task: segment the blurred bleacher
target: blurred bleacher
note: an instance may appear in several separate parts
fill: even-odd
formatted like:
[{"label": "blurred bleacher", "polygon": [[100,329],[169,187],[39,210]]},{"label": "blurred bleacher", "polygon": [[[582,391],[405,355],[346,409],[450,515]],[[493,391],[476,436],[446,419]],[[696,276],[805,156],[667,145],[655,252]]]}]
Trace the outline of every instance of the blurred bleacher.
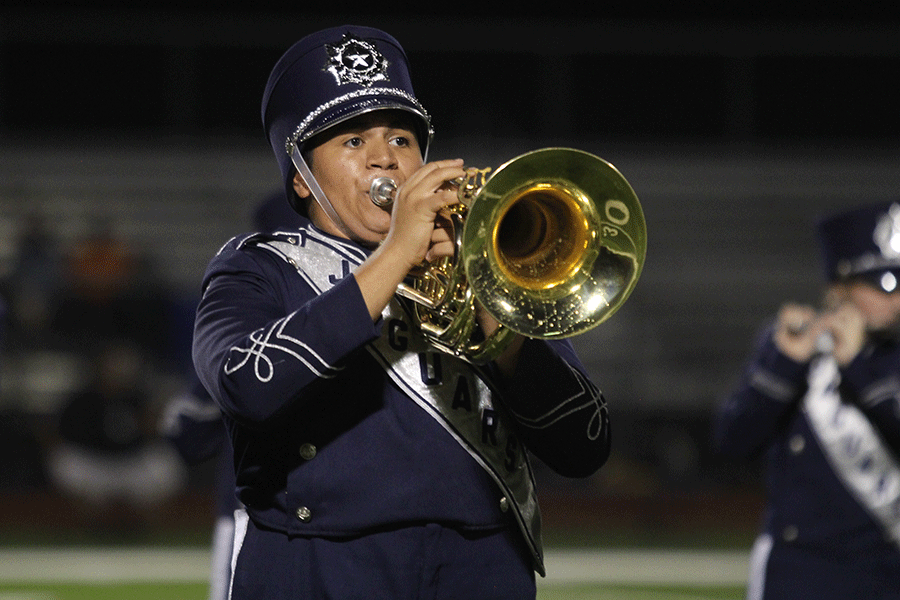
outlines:
[{"label": "blurred bleacher", "polygon": [[[97,11],[51,2],[0,9],[0,281],[10,274],[23,222],[37,210],[63,250],[82,238],[99,216],[146,260],[173,302],[173,356],[184,365],[199,282],[208,260],[230,236],[249,230],[254,205],[279,186],[277,169],[258,123],[259,97],[269,67],[300,32],[358,19],[388,29],[403,42],[414,66],[418,94],[435,118],[437,135],[430,158],[462,157],[472,166],[495,166],[527,150],[554,145],[574,146],[606,158],[627,177],[642,202],[648,227],[648,256],[633,296],[611,320],[572,341],[611,404],[614,456],[599,474],[587,481],[564,482],[538,468],[548,527],[644,526],[654,535],[669,527],[755,525],[761,498],[756,468],[722,463],[709,448],[710,413],[736,375],[758,328],[786,298],[817,303],[821,280],[813,228],[816,216],[858,204],[900,198],[900,128],[893,86],[900,62],[895,21],[837,5],[808,15],[735,7],[732,15],[663,3],[593,7],[583,3],[551,18],[522,6],[515,19],[486,5],[470,13],[455,6],[452,16],[354,13],[353,18],[264,2],[236,11],[201,1],[131,7],[95,1]],[[67,522],[66,505],[48,491],[42,463],[49,421],[83,374],[77,355],[6,346],[0,366],[0,531],[10,525],[59,527]],[[171,523],[202,522],[210,505],[210,472],[197,469]],[[167,372],[160,390],[177,389],[181,372]]]},{"label": "blurred bleacher", "polygon": [[[820,283],[813,227],[816,215],[868,201],[900,198],[900,175],[894,153],[856,150],[782,149],[737,150],[726,147],[661,147],[614,145],[588,140],[577,146],[612,161],[631,182],[641,200],[648,226],[648,257],[640,282],[628,303],[613,319],[573,341],[609,399],[614,420],[615,458],[595,483],[571,489],[555,480],[550,487],[568,494],[647,495],[665,490],[697,493],[714,485],[746,482],[748,473],[720,465],[708,447],[709,412],[733,379],[758,327],[785,298],[816,302]],[[27,212],[40,209],[63,246],[80,238],[97,215],[106,216],[119,236],[149,256],[162,281],[190,308],[206,262],[229,237],[249,229],[251,210],[273,186],[277,173],[264,142],[235,139],[212,142],[193,140],[130,146],[111,141],[81,146],[6,146],[0,168],[0,267],[11,265],[18,228]],[[78,369],[61,356],[36,353],[3,362],[1,408],[29,415],[51,415],[76,381]],[[472,165],[496,164],[537,145],[535,141],[511,140],[490,143],[470,140],[448,140],[436,146],[435,156],[473,156]],[[189,327],[189,313],[181,316]]]}]

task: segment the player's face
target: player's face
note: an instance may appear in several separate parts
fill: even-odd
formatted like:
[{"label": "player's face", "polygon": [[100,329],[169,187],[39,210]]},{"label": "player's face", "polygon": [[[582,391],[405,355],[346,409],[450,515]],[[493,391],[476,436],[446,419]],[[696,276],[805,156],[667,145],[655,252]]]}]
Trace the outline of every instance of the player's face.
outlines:
[{"label": "player's face", "polygon": [[[387,235],[391,221],[390,212],[373,204],[369,196],[370,183],[377,177],[388,176],[400,185],[423,164],[421,153],[410,121],[400,111],[380,110],[350,120],[328,130],[309,153],[310,168],[319,185],[344,225],[345,231],[338,227],[321,209],[315,201],[309,202],[309,216],[317,227],[334,235],[351,239],[368,246],[376,246]],[[301,198],[308,198],[311,194],[299,176],[295,180],[295,189]]]},{"label": "player's face", "polygon": [[851,283],[848,290],[850,300],[856,305],[866,318],[868,329],[874,331],[883,331],[897,328],[900,324],[900,292],[885,292],[867,283],[859,281]]}]

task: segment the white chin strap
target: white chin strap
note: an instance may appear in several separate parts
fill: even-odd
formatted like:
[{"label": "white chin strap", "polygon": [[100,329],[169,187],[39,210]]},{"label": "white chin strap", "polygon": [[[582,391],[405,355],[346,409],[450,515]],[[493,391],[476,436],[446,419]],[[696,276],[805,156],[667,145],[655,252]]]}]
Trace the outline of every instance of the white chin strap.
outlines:
[{"label": "white chin strap", "polygon": [[339,229],[347,234],[348,232],[342,221],[336,212],[333,206],[320,187],[312,173],[308,165],[302,156],[296,144],[293,144],[290,156],[295,167],[306,185],[309,189],[314,199],[329,218]]}]

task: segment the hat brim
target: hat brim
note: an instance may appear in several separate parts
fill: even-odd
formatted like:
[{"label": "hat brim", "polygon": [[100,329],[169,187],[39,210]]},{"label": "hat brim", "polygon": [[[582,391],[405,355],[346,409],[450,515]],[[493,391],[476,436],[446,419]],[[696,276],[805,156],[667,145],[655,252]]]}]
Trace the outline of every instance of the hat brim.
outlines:
[{"label": "hat brim", "polygon": [[878,270],[864,272],[853,275],[848,278],[863,281],[876,289],[888,293],[896,292],[900,286],[900,270]]},{"label": "hat brim", "polygon": [[427,151],[433,134],[428,114],[416,99],[404,91],[396,88],[369,88],[354,91],[334,99],[312,111],[298,126],[286,142],[286,149],[289,154],[294,144],[302,149],[304,144],[317,135],[334,126],[361,115],[380,110],[402,110],[415,116],[416,132],[423,158],[427,156]]}]

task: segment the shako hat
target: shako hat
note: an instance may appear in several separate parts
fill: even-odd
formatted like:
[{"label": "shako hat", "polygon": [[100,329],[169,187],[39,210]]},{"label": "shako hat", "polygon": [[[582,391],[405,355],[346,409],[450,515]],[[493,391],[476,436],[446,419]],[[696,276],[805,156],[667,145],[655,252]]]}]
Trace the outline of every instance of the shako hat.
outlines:
[{"label": "shako hat", "polygon": [[900,282],[900,202],[889,202],[860,207],[822,219],[818,225],[818,236],[826,277],[830,281],[838,281],[860,277],[867,280],[880,290],[894,292]]},{"label": "shako hat", "polygon": [[287,197],[292,207],[298,212],[305,214],[305,207],[293,190],[295,163],[291,155],[296,151],[302,152],[305,143],[317,134],[339,123],[374,110],[395,109],[413,114],[419,145],[425,158],[432,134],[430,117],[415,96],[410,77],[407,55],[397,40],[387,33],[373,28],[346,25],[316,32],[301,39],[288,49],[278,61],[270,74],[263,97],[261,109],[263,125],[280,167]]}]

